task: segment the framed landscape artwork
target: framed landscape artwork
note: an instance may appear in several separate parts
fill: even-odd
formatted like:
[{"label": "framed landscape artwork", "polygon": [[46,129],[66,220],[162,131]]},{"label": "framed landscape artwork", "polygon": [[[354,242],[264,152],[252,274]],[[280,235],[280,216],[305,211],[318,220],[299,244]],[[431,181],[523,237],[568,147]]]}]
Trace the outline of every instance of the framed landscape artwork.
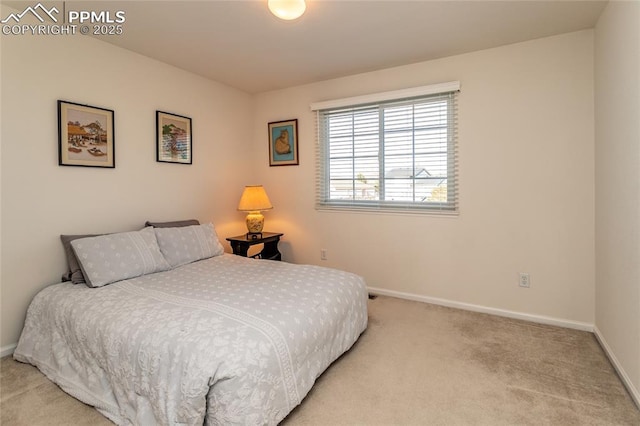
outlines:
[{"label": "framed landscape artwork", "polygon": [[161,111],[156,111],[156,133],[157,137],[156,146],[156,158],[157,162],[163,162],[185,164],[192,164],[192,131],[191,118]]},{"label": "framed landscape artwork", "polygon": [[114,111],[107,109],[58,100],[58,140],[59,166],[75,166],[92,167],[115,168],[114,116]]},{"label": "framed landscape artwork", "polygon": [[298,165],[298,142],[297,119],[268,123],[269,141],[269,156],[270,166]]}]

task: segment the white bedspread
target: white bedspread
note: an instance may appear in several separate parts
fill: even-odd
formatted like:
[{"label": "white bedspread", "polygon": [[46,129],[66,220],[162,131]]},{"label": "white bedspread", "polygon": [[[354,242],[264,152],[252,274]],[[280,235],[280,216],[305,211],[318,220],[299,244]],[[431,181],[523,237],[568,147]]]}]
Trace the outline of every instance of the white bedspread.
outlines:
[{"label": "white bedspread", "polygon": [[351,273],[321,267],[251,259],[226,254],[170,270],[95,288],[65,283],[48,286],[35,297],[29,308],[24,329],[14,356],[17,360],[35,365],[66,392],[95,407],[117,424],[154,425],[189,425],[276,424],[301,402],[319,375],[356,341],[367,325],[367,291],[363,279]]}]

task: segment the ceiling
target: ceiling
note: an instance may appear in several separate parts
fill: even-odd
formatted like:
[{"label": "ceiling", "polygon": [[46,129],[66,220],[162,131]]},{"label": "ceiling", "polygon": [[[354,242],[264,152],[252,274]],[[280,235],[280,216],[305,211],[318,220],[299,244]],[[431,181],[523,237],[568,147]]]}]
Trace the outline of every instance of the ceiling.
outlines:
[{"label": "ceiling", "polygon": [[[307,0],[307,10],[301,18],[293,22],[280,20],[271,15],[264,0],[237,0],[229,1],[66,1],[66,10],[93,10],[126,11],[126,21],[123,25],[123,34],[99,37],[104,41],[139,53],[250,93],[269,91],[364,72],[454,55],[594,27],[607,1],[579,1],[575,0],[535,1],[517,0],[509,1],[429,1]],[[15,7],[18,2],[6,2]]]}]

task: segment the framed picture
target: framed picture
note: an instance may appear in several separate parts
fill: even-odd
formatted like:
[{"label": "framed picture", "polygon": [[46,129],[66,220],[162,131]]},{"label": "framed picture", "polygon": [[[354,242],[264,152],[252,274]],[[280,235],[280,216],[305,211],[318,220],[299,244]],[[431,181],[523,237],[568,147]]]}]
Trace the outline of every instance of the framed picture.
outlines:
[{"label": "framed picture", "polygon": [[156,162],[163,162],[185,164],[192,164],[192,123],[191,118],[161,111],[156,111],[156,134],[157,138],[156,147]]},{"label": "framed picture", "polygon": [[268,123],[269,141],[269,156],[270,166],[298,165],[298,142],[297,119]]},{"label": "framed picture", "polygon": [[58,100],[58,140],[59,166],[75,166],[92,167],[115,168],[114,116],[114,111],[107,109]]}]

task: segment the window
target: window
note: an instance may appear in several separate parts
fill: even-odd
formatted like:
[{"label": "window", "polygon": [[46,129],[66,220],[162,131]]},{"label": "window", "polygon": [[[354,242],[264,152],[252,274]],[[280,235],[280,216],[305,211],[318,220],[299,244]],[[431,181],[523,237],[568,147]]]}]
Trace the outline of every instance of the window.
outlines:
[{"label": "window", "polygon": [[460,83],[455,82],[363,97],[324,102],[311,106],[317,111],[318,131],[317,207],[321,209],[346,209],[457,212],[456,151],[456,99]]}]

